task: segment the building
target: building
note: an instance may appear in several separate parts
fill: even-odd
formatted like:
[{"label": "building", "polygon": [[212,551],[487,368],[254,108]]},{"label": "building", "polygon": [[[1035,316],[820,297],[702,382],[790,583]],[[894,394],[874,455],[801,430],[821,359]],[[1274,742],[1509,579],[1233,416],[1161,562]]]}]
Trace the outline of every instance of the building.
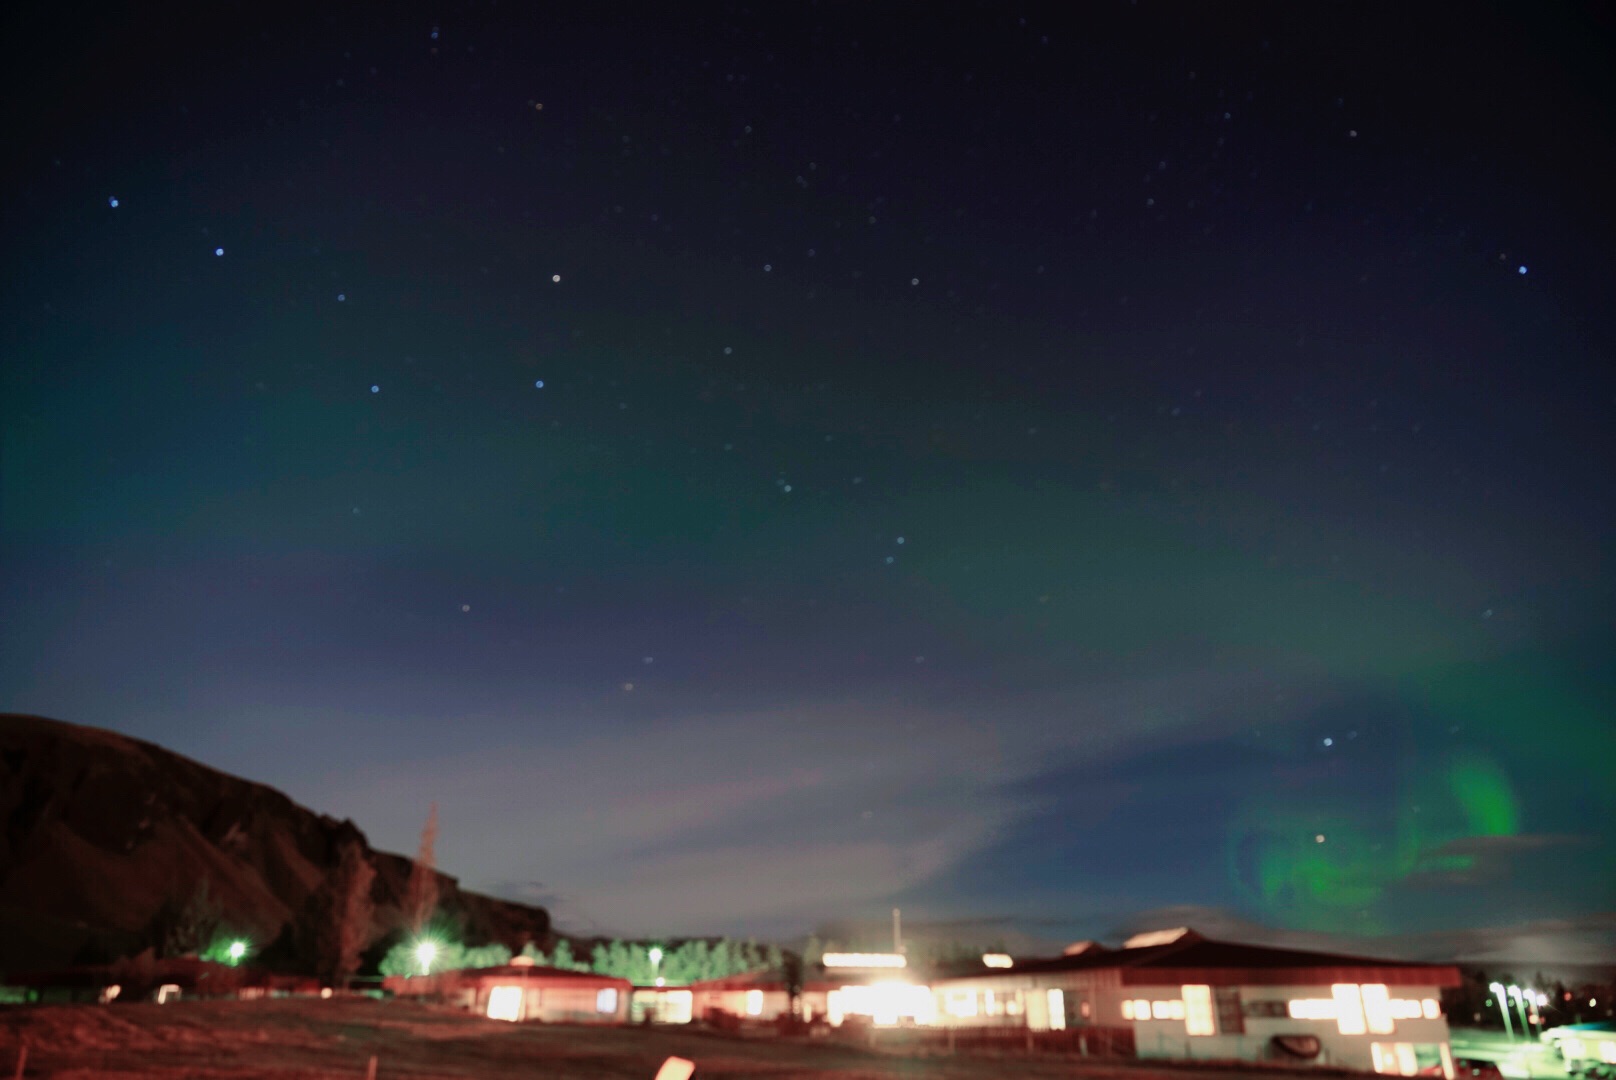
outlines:
[{"label": "building", "polygon": [[388,977],[383,985],[396,996],[428,998],[463,1007],[479,1015],[499,1020],[586,1023],[622,1023],[628,1019],[632,984],[624,978],[539,966],[518,960],[512,964],[488,968],[451,971],[426,976]]},{"label": "building", "polygon": [[1456,967],[1361,958],[1208,940],[1188,929],[1138,935],[1117,951],[1086,943],[1060,957],[1024,961],[932,981],[938,1024],[956,1027],[998,1026],[1094,1035],[1094,1046],[1124,1053],[1129,1042],[1140,1058],[1264,1061],[1300,1066],[1315,1065],[1400,1075],[1437,1074],[1454,1077],[1447,1025],[1440,1006],[1440,988],[1459,985]]}]

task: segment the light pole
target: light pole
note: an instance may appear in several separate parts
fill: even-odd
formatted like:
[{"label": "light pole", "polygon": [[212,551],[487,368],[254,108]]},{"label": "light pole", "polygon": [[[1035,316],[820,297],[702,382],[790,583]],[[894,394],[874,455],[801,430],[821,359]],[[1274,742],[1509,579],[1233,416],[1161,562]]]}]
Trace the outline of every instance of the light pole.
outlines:
[{"label": "light pole", "polygon": [[1513,1031],[1508,1009],[1506,989],[1502,984],[1495,982],[1490,984],[1490,988],[1494,993],[1498,1001],[1505,1026],[1507,1038],[1513,1039]]},{"label": "light pole", "polygon": [[659,987],[663,985],[663,981],[658,974],[660,962],[664,955],[663,951],[660,947],[654,946],[648,950],[648,957],[653,967],[653,984]]},{"label": "light pole", "polygon": [[1520,1018],[1523,1036],[1529,1037],[1529,1032],[1525,1004],[1522,991],[1519,987],[1511,985],[1508,989],[1515,1002]]}]

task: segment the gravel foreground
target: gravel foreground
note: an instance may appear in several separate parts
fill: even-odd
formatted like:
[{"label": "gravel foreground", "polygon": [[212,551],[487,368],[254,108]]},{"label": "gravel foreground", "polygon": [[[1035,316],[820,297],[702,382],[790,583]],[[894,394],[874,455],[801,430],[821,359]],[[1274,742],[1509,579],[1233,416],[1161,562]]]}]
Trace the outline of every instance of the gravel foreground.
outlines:
[{"label": "gravel foreground", "polygon": [[652,1080],[664,1059],[675,1054],[696,1062],[695,1080],[783,1080],[800,1077],[822,1080],[972,1080],[1070,1077],[1097,1080],[1210,1077],[1232,1080],[1296,1076],[1264,1069],[1187,1070],[1134,1063],[1099,1063],[1066,1057],[988,1056],[906,1057],[824,1040],[747,1038],[689,1029],[510,1024],[412,1003],[359,1000],[285,999],[254,1002],[185,1002],[170,1004],[24,1006],[0,1010],[0,1078],[11,1080],[24,1045],[28,1049],[24,1077],[56,1080],[304,1080],[365,1077],[372,1055],[377,1061],[376,1080]]}]

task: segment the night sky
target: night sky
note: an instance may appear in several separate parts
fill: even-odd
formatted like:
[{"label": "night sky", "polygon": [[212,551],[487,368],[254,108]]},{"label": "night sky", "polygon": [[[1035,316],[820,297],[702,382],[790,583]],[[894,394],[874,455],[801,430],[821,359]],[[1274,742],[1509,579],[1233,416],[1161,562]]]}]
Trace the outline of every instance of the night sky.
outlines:
[{"label": "night sky", "polygon": [[671,6],[660,16],[602,5],[404,2],[349,15],[270,4],[8,12],[1,395],[0,707],[113,728],[275,787],[405,853],[437,801],[440,865],[471,887],[548,905],[564,929],[789,936],[886,911],[1062,941],[1168,921],[1410,942],[1465,930],[1473,947],[1616,953],[1616,674],[1613,670],[1616,167],[1609,5],[1208,4]]}]

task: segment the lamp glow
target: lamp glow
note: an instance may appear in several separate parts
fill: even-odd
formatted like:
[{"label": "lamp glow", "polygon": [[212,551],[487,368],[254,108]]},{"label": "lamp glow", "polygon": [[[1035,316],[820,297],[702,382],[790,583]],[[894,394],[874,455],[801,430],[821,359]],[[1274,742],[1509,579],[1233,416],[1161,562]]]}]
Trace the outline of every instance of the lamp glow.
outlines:
[{"label": "lamp glow", "polygon": [[248,947],[246,941],[238,940],[232,941],[228,947],[227,954],[229,959],[232,964],[237,964],[245,957]]},{"label": "lamp glow", "polygon": [[422,975],[430,974],[431,965],[437,954],[437,946],[429,941],[423,941],[418,944],[415,950],[416,959],[420,963]]}]

